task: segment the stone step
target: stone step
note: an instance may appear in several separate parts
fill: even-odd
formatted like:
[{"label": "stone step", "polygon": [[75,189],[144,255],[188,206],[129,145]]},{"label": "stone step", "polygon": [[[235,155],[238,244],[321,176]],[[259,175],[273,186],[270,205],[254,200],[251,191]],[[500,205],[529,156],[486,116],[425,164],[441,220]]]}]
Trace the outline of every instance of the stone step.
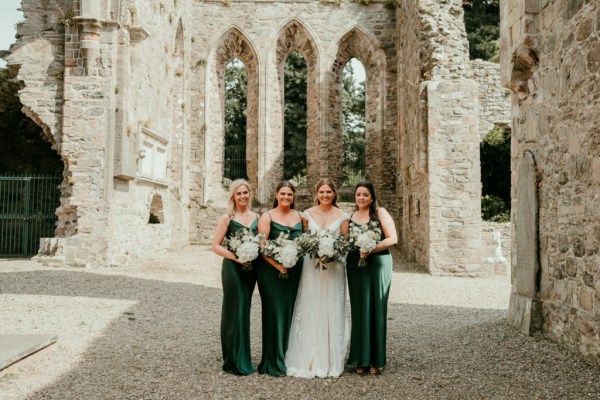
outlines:
[{"label": "stone step", "polygon": [[0,335],[0,371],[34,353],[56,342],[58,337],[54,335],[32,334],[29,335]]}]

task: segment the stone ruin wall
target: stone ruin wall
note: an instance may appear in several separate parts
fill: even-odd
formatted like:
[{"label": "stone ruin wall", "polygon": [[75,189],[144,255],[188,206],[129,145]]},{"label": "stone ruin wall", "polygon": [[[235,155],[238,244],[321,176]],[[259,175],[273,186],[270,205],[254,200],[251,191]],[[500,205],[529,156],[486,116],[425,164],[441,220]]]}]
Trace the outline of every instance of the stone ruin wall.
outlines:
[{"label": "stone ruin wall", "polygon": [[541,332],[600,366],[600,218],[600,115],[597,111],[600,107],[600,3],[581,0],[565,1],[529,1],[503,0],[501,4],[501,25],[502,83],[514,91],[512,111],[513,227],[512,291],[509,314],[511,321],[525,333]]},{"label": "stone ruin wall", "polygon": [[482,269],[489,275],[501,275],[508,276],[510,273],[511,245],[511,225],[509,222],[505,223],[499,223],[486,221],[482,221],[481,234],[481,257]]},{"label": "stone ruin wall", "polygon": [[[402,227],[402,237],[409,256],[414,256],[420,264],[429,266],[429,271],[434,274],[476,275],[487,274],[481,268],[481,232],[478,115],[478,88],[468,61],[468,46],[464,28],[462,2],[453,0],[441,1],[423,0],[416,3],[402,1],[398,15],[400,36],[399,73],[402,77],[399,81],[401,109],[399,119],[400,132],[406,132],[401,148],[401,160],[399,169],[402,173],[404,199]],[[407,109],[401,104],[412,104]]]},{"label": "stone ruin wall", "polygon": [[[136,257],[158,248],[176,248],[185,245],[189,239],[188,204],[189,193],[190,97],[185,87],[193,74],[189,57],[191,42],[191,15],[188,2],[182,1],[153,1],[151,7],[146,0],[133,0],[121,5],[123,12],[120,21],[123,27],[133,27],[128,31],[122,28],[120,50],[123,61],[115,66],[116,80],[115,93],[121,109],[122,121],[117,126],[116,137],[120,133],[122,149],[116,148],[115,155],[129,151],[132,176],[137,173],[137,178],[134,182],[125,174],[125,179],[112,179],[112,193],[110,216],[110,263],[120,265],[127,263],[130,257]],[[168,153],[166,181],[162,184],[139,178],[139,159],[137,165],[133,159],[140,143],[148,138],[147,132],[169,140],[165,147]],[[162,207],[161,224],[148,224],[152,201],[158,201]],[[143,31],[149,32],[146,39]],[[111,175],[119,175],[115,170]]]},{"label": "stone ruin wall", "polygon": [[[222,147],[221,96],[218,77],[228,58],[238,55],[254,65],[254,105],[248,108],[255,117],[249,131],[251,170],[256,170],[259,199],[269,204],[271,187],[278,179],[282,141],[281,79],[279,67],[287,52],[297,50],[307,56],[313,72],[309,77],[309,108],[320,111],[309,122],[309,149],[319,149],[309,164],[309,180],[340,173],[331,156],[341,152],[336,74],[351,55],[361,59],[368,73],[367,105],[368,177],[376,184],[382,204],[399,216],[398,227],[406,250],[434,273],[486,274],[480,265],[481,228],[477,141],[477,87],[469,67],[461,4],[458,0],[403,2],[397,10],[388,8],[382,0],[364,6],[344,2],[340,5],[311,2],[239,2],[228,6],[219,1],[200,2],[138,1],[64,2],[65,9],[72,8],[76,16],[68,28],[58,23],[65,11],[42,9],[29,0],[24,0],[26,22],[20,27],[22,37],[8,64],[21,65],[24,104],[44,116],[46,125],[56,127],[54,136],[62,138],[60,152],[67,166],[59,226],[71,225],[57,251],[72,263],[86,265],[124,264],[151,248],[176,246],[196,239],[203,226],[206,207],[224,199],[219,155],[215,150]],[[139,144],[147,131],[167,139],[170,156],[166,186],[139,179]],[[26,97],[45,72],[35,69],[31,46],[43,47],[55,65],[64,64],[64,73],[55,76],[56,91],[45,88]],[[149,210],[159,196],[164,224],[148,225]],[[39,97],[60,98],[60,78],[64,78],[64,107],[38,102]],[[48,46],[42,38],[52,34],[55,46]],[[39,22],[54,21],[53,32]],[[65,43],[58,40],[65,29]]]},{"label": "stone ruin wall", "polygon": [[[283,63],[290,52],[299,51],[305,58],[309,67],[308,86],[308,189],[322,176],[330,176],[339,182],[341,177],[337,162],[341,153],[341,103],[337,76],[350,57],[358,57],[367,72],[367,137],[371,138],[367,151],[367,177],[376,184],[381,202],[394,212],[396,208],[395,166],[397,157],[396,107],[395,10],[386,7],[384,1],[373,1],[367,6],[349,3],[333,4],[310,1],[296,1],[264,2],[249,0],[226,5],[220,1],[209,1],[195,5],[191,54],[194,73],[191,83],[193,115],[192,129],[200,127],[198,140],[192,139],[192,185],[191,197],[193,229],[200,235],[210,223],[205,219],[210,213],[203,207],[223,207],[227,196],[222,177],[222,158],[223,136],[221,79],[224,66],[234,57],[241,59],[249,72],[250,90],[248,101],[248,160],[250,172],[256,171],[256,176],[249,176],[256,189],[256,197],[265,205],[271,204],[273,188],[282,177],[283,123]],[[252,86],[253,79],[257,82],[256,95]]]},{"label": "stone ruin wall", "polygon": [[[479,86],[479,137],[481,141],[495,125],[511,125],[511,91],[501,85],[500,74],[500,64],[477,59],[470,62],[474,77]],[[510,247],[511,235],[510,222],[504,223],[497,223],[482,221],[482,246],[481,250],[482,270],[495,275],[507,275],[510,270]]]},{"label": "stone ruin wall", "polygon": [[[185,46],[181,33],[178,55],[174,50],[178,24],[185,15],[185,3],[181,2],[168,12],[157,0],[150,9],[146,2],[109,2],[65,1],[60,4],[23,0],[24,21],[18,28],[19,39],[7,61],[10,67],[18,70],[17,78],[24,86],[21,97],[22,104],[40,116],[39,123],[56,138],[57,148],[65,163],[65,180],[62,186],[61,206],[57,211],[59,221],[55,239],[45,255],[71,265],[96,265],[123,264],[154,247],[164,248],[187,242],[186,207],[182,200],[187,197],[185,162],[182,149],[186,146],[185,127],[188,112],[175,112],[172,103],[184,103],[183,83],[174,81],[185,79],[187,72],[182,60]],[[167,174],[169,185],[159,185],[139,179],[139,164],[136,155],[141,142],[142,128],[150,128],[168,139],[168,151],[172,155]],[[162,200],[163,225],[148,225],[149,212],[153,199],[159,196]],[[49,80],[47,85],[37,84],[41,80]],[[40,59],[47,60],[47,65],[38,63]],[[179,65],[180,71],[172,70]]]},{"label": "stone ruin wall", "polygon": [[[25,20],[17,24],[17,35],[20,47],[18,55],[13,54],[7,57],[7,65],[12,74],[21,85],[20,96],[24,113],[41,127],[47,140],[51,143],[53,149],[60,154],[62,150],[62,132],[63,110],[62,106],[65,46],[61,10],[67,10],[72,8],[70,0],[58,1],[51,5],[33,0],[22,0],[21,5]],[[75,210],[69,205],[70,187],[66,180],[61,186],[61,205],[57,212],[60,222],[56,231],[57,236],[70,236],[75,232],[77,223]]]},{"label": "stone ruin wall", "polygon": [[[368,105],[373,146],[368,149],[372,181],[380,188],[379,196],[388,207],[395,209],[395,181],[383,180],[393,176],[393,171],[382,172],[385,157],[394,166],[396,155],[395,109],[394,10],[386,8],[383,1],[377,1],[367,7],[355,4],[322,4],[315,2],[241,2],[229,7],[222,2],[153,1],[150,5],[143,1],[66,1],[60,8],[49,2],[45,8],[24,0],[25,21],[20,28],[21,38],[8,63],[21,66],[21,80],[26,88],[23,103],[47,119],[42,123],[54,128],[53,135],[61,140],[59,151],[66,165],[58,234],[62,239],[53,243],[47,254],[70,264],[83,265],[123,264],[150,249],[186,243],[188,227],[194,235],[202,224],[202,214],[198,210],[211,204],[211,196],[222,201],[223,188],[219,167],[219,126],[221,97],[209,97],[215,93],[215,55],[227,29],[236,28],[253,48],[260,71],[260,91],[256,107],[266,118],[258,117],[257,147],[258,178],[267,185],[258,190],[264,202],[269,196],[269,185],[276,184],[282,131],[281,88],[269,83],[280,81],[279,66],[287,51],[300,50],[313,63],[309,106],[318,113],[309,123],[311,148],[320,149],[315,159],[327,158],[330,143],[341,143],[331,129],[327,101],[331,95],[330,75],[333,65],[347,62],[340,58],[339,48],[346,46],[359,52],[366,69],[378,77],[370,83],[377,99]],[[149,133],[167,140],[170,159],[166,185],[140,179],[141,145]],[[34,90],[36,81],[48,78],[45,70],[34,69],[41,47],[58,71],[55,77],[56,90]],[[164,224],[148,225],[149,210],[158,198]],[[47,21],[52,22],[55,46],[49,46],[43,39]],[[309,175],[314,182],[317,176],[331,174],[332,165],[314,169],[314,163]],[[64,101],[62,107],[38,101],[43,96]],[[193,218],[186,218],[188,206],[192,211]],[[59,90],[62,83],[64,96]]]},{"label": "stone ruin wall", "polygon": [[481,141],[489,131],[496,125],[506,125],[510,126],[511,120],[511,97],[510,90],[503,87],[500,81],[500,64],[477,59],[470,62],[474,74],[474,78],[477,82],[479,86],[479,134]]},{"label": "stone ruin wall", "polygon": [[421,20],[418,7],[410,2],[403,2],[397,11],[398,31],[398,121],[399,151],[400,155],[397,170],[397,178],[398,198],[403,200],[399,205],[397,224],[400,245],[410,258],[414,258],[420,266],[429,266],[429,198],[426,151],[427,147],[427,128],[426,99],[422,93],[421,59],[422,43],[418,40],[421,27]]}]

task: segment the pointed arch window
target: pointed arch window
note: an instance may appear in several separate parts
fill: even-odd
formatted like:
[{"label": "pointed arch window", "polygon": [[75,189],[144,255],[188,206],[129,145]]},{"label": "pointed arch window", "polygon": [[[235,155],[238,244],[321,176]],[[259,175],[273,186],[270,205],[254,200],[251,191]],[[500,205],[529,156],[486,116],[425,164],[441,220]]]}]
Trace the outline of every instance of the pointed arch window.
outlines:
[{"label": "pointed arch window", "polygon": [[307,174],[307,157],[306,153],[307,133],[307,63],[303,56],[297,52],[292,52],[286,59],[284,67],[284,179],[294,179],[295,182],[300,185],[306,184]]},{"label": "pointed arch window", "polygon": [[365,179],[365,128],[366,124],[365,113],[365,86],[366,78],[364,66],[358,59],[352,58],[346,64],[342,72],[343,94],[342,104],[343,122],[342,136],[343,144],[342,164],[343,184],[352,186]]},{"label": "pointed arch window", "polygon": [[241,60],[234,58],[227,65],[225,69],[224,96],[224,166],[223,177],[232,180],[240,178],[247,179],[246,150],[246,142],[247,122],[246,118],[247,102],[248,78],[245,64]]}]

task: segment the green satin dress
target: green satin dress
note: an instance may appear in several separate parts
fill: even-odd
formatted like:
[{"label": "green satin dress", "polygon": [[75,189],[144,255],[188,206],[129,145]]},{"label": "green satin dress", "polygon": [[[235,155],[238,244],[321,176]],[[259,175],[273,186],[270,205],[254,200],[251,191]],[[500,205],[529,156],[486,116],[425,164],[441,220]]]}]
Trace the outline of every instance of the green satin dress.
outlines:
[{"label": "green satin dress", "polygon": [[[224,259],[222,265],[221,278],[222,276],[223,296],[221,326],[221,342],[223,358],[223,370],[236,375],[248,375],[256,371],[251,361],[250,334],[250,319],[251,301],[257,278],[257,260],[253,261],[253,267],[251,271],[244,271],[241,265],[229,259]],[[247,227],[234,220],[230,220],[226,237],[229,237],[239,230]],[[257,233],[258,218],[248,228]]]},{"label": "green satin dress", "polygon": [[[288,272],[289,279],[279,279],[279,271],[262,258],[258,261],[257,276],[258,286],[262,304],[262,358],[258,366],[258,373],[275,376],[286,376],[285,355],[288,348],[289,336],[294,308],[302,270],[303,256],[299,260]],[[290,227],[271,221],[269,239],[276,239],[281,232],[290,232],[290,240],[302,234],[302,222]]]},{"label": "green satin dress", "polygon": [[[350,351],[347,364],[358,367],[372,367],[383,368],[386,364],[386,343],[387,309],[392,273],[392,259],[389,249],[372,254],[366,259],[367,267],[357,267],[360,256],[359,251],[351,251],[347,258],[347,275],[349,295],[351,307],[351,330]],[[350,224],[357,224],[351,221]]]}]

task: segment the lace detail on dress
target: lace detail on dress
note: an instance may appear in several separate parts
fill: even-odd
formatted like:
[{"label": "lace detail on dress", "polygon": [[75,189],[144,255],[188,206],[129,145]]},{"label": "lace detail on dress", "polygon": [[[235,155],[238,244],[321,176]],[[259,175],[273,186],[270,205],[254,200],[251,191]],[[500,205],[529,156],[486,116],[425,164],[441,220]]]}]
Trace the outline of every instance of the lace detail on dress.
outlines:
[{"label": "lace detail on dress", "polygon": [[[346,316],[346,285],[345,266],[340,262],[333,262],[328,265],[326,270],[314,269],[315,259],[305,256],[301,279],[295,306],[290,335],[289,346],[285,361],[288,375],[307,378],[318,377],[338,377],[343,371],[349,335],[348,322]],[[324,228],[339,234],[342,222],[350,218],[344,212],[341,216]],[[305,212],[308,220],[308,230],[317,231],[321,229],[311,216]]]}]

